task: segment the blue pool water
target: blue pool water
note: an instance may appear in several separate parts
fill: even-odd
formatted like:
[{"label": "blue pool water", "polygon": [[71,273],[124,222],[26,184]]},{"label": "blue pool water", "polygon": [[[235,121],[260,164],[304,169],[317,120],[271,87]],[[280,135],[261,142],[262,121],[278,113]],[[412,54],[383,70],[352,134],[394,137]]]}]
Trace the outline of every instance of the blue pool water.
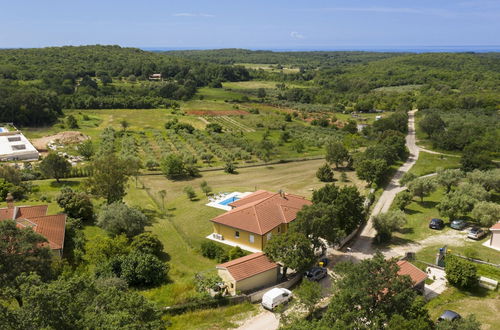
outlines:
[{"label": "blue pool water", "polygon": [[224,205],[224,206],[228,205],[228,204],[238,200],[241,198],[237,197],[233,196],[233,197],[228,198],[220,202],[217,203],[220,205]]},{"label": "blue pool water", "polygon": [[4,130],[1,126],[0,128],[0,132],[3,132]]}]

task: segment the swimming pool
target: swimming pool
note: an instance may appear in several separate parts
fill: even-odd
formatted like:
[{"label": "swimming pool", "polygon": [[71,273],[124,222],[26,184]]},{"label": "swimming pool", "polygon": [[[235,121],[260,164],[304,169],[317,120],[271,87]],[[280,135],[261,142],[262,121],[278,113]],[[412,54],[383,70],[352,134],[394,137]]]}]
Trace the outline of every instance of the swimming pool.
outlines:
[{"label": "swimming pool", "polygon": [[3,132],[4,132],[4,128],[0,127],[0,133]]},{"label": "swimming pool", "polygon": [[240,199],[239,197],[234,196],[232,197],[231,197],[217,203],[217,204],[226,206],[227,205],[230,203],[231,203]]}]

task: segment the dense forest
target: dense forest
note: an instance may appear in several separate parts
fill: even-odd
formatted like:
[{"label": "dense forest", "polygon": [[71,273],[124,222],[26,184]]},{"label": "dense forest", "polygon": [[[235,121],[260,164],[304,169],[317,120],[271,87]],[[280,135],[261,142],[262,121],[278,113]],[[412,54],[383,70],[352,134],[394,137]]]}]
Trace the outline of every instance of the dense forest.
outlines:
[{"label": "dense forest", "polygon": [[[249,80],[249,72],[242,67],[197,62],[175,58],[131,48],[121,48],[117,46],[85,46],[81,47],[69,47],[33,49],[10,49],[0,50],[0,121],[14,122],[20,125],[39,125],[52,123],[60,113],[60,108],[94,109],[121,108],[139,109],[164,107],[172,104],[172,100],[187,100],[193,97],[199,87],[229,81]],[[159,72],[163,78],[163,82],[155,83],[147,81],[148,76]],[[124,82],[121,84],[111,84],[114,82]]]},{"label": "dense forest", "polygon": [[[497,112],[500,101],[500,53],[430,53],[424,54],[357,52],[286,52],[254,51],[235,49],[196,51],[151,52],[116,46],[84,46],[80,47],[56,47],[37,49],[14,49],[0,50],[0,121],[12,121],[21,125],[38,125],[52,123],[61,113],[61,109],[101,109],[122,108],[137,109],[170,107],[178,101],[185,101],[193,98],[201,86],[222,87],[221,83],[229,81],[260,80],[276,82],[277,89],[269,92],[265,102],[307,112],[364,112],[378,109],[391,111],[417,108],[427,111],[446,111],[442,120],[457,123],[452,118],[461,116],[464,110],[473,113],[481,112],[481,118],[480,133],[490,132],[498,121]],[[244,67],[235,63],[264,63],[278,67],[295,67],[300,69],[289,72]],[[162,73],[163,81],[155,82],[148,81],[149,74]],[[462,149],[466,143],[452,143],[453,145],[440,147],[451,150]]]}]

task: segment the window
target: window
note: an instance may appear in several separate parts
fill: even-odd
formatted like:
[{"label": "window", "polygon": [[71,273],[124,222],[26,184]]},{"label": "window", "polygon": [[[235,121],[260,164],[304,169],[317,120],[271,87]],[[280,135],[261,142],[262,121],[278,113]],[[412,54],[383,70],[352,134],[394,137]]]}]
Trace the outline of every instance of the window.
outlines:
[{"label": "window", "polygon": [[270,240],[272,238],[272,234],[270,231],[267,235],[267,240]]},{"label": "window", "polygon": [[232,283],[230,283],[230,287],[233,288],[234,288],[234,284]]},{"label": "window", "polygon": [[254,235],[249,235],[249,239],[250,243],[254,243]]},{"label": "window", "polygon": [[24,144],[21,144],[17,145],[13,145],[11,146],[12,150],[24,150],[26,149],[26,145]]},{"label": "window", "polygon": [[281,231],[281,227],[279,225],[278,227],[278,233],[282,232]]},{"label": "window", "polygon": [[240,235],[239,231],[235,231],[235,237],[238,238],[240,237]]},{"label": "window", "polygon": [[9,137],[8,140],[10,142],[16,142],[21,141],[21,138],[19,137]]}]

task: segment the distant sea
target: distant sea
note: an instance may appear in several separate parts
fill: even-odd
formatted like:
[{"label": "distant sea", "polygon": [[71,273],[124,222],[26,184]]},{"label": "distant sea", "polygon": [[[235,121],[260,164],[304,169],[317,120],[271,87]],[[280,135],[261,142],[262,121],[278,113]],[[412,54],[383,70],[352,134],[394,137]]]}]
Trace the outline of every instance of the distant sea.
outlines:
[{"label": "distant sea", "polygon": [[[496,46],[469,46],[463,45],[465,46],[349,46],[327,47],[315,47],[293,48],[268,48],[264,47],[260,48],[250,47],[246,47],[241,49],[258,50],[263,50],[279,52],[310,51],[356,51],[379,52],[403,52],[416,53],[439,52],[453,52],[457,53],[464,52],[475,52],[479,53],[492,52],[500,52],[500,45]],[[198,50],[221,49],[219,48],[193,47],[138,47],[138,48],[149,51],[164,51],[187,50]]]}]

